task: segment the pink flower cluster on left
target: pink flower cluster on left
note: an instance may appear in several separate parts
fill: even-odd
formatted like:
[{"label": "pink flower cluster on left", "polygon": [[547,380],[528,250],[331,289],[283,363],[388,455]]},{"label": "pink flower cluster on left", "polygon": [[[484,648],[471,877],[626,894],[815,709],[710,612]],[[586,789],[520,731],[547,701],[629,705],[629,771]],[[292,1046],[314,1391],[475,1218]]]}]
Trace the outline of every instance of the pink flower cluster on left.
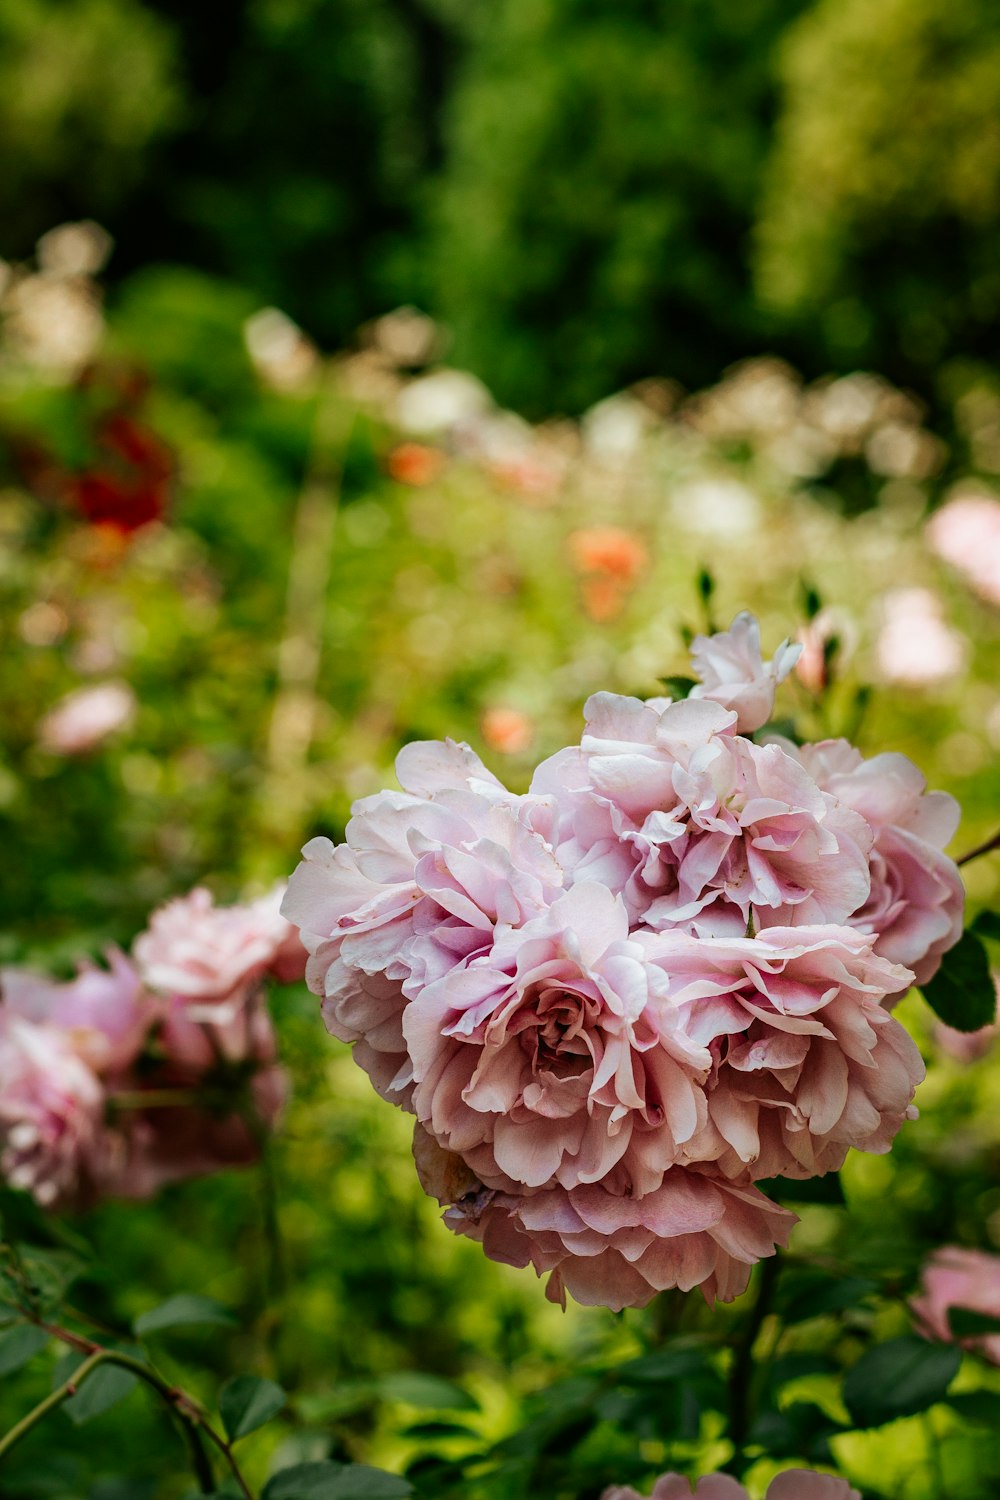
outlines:
[{"label": "pink flower cluster on left", "polygon": [[306,979],[323,1000],[323,1017],[385,1097],[416,1115],[415,1156],[423,1187],[447,1207],[446,1222],[499,1260],[549,1274],[548,1296],[616,1307],[646,1304],[660,1289],[701,1287],[708,1300],[738,1296],[755,1261],[783,1243],[794,1219],[755,1186],[763,1177],[808,1177],[838,1169],[850,1148],[883,1153],[908,1115],[923,1062],[890,1007],[915,979],[925,983],[962,930],[963,891],[957,868],[943,851],[959,819],[953,798],[927,791],[920,771],[900,754],[865,758],[844,740],[800,747],[761,731],[798,650],[786,644],[765,664],[756,621],[740,614],[728,632],[695,640],[691,653],[700,682],[682,702],[598,693],[586,705],[583,738],[541,764],[526,795],[512,795],[464,744],[412,743],[396,759],[400,788],[358,802],[341,846],[315,838],[291,879],[284,907],[310,953]]},{"label": "pink flower cluster on left", "polygon": [[146,1197],[166,1182],[254,1160],[261,1132],[274,1124],[286,1093],[263,987],[268,976],[285,983],[303,975],[306,955],[292,926],[279,914],[283,886],[256,902],[217,908],[207,890],[200,888],[156,910],[128,956],[116,949],[109,950],[107,968],[85,963],[72,981],[60,983],[23,968],[0,970],[0,1175],[12,1186],[29,1191],[44,1208],[81,1208],[105,1196]]}]

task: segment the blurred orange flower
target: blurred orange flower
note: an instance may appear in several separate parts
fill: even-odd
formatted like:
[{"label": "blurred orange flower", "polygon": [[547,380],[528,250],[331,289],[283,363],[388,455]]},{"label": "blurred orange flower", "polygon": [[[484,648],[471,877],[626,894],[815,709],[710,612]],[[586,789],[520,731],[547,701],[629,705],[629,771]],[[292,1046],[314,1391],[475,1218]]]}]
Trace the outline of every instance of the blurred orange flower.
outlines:
[{"label": "blurred orange flower", "polygon": [[648,556],[645,545],[635,534],[618,527],[581,528],[569,537],[569,548],[574,565],[579,572],[603,574],[627,586],[633,584],[647,564]]},{"label": "blurred orange flower", "polygon": [[534,724],[528,716],[516,709],[498,706],[489,708],[484,712],[481,723],[482,738],[492,750],[505,754],[517,754],[526,750],[534,738]]},{"label": "blurred orange flower", "polygon": [[390,451],[386,463],[387,473],[397,482],[419,487],[428,485],[436,479],[444,466],[445,456],[440,450],[424,444],[406,441],[399,444]]}]

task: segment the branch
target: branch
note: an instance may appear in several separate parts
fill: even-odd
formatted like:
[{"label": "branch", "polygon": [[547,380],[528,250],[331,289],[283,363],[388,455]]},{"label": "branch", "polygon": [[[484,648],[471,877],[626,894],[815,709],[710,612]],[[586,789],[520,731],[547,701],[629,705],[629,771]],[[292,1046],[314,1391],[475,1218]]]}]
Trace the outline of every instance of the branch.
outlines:
[{"label": "branch", "polygon": [[34,1408],[0,1440],[0,1458],[5,1455],[42,1420],[76,1393],[85,1380],[101,1365],[110,1364],[127,1370],[156,1392],[179,1420],[188,1446],[193,1470],[203,1494],[212,1494],[216,1485],[202,1437],[208,1438],[222,1453],[245,1499],[253,1500],[252,1494],[243,1478],[228,1442],[211,1426],[198,1402],[181,1388],[171,1385],[141,1360],[120,1351],[107,1349],[58,1326],[32,1320],[47,1333],[78,1350],[88,1350],[88,1356],[63,1384]]},{"label": "branch", "polygon": [[992,837],[960,857],[956,862],[960,867],[973,860],[1000,848],[1000,830],[992,836]]}]

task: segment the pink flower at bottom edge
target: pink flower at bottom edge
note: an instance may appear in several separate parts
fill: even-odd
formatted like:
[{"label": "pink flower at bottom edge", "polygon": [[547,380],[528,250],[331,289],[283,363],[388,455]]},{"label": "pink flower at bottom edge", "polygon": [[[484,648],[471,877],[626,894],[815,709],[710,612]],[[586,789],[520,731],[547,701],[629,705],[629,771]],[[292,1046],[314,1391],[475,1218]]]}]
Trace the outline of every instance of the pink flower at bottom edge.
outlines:
[{"label": "pink flower at bottom edge", "polygon": [[[764,1500],[861,1500],[860,1494],[843,1478],[801,1469],[785,1470],[771,1482]],[[706,1476],[693,1483],[678,1474],[669,1473],[658,1477],[648,1500],[749,1500],[747,1490],[733,1478],[719,1473]],[[644,1500],[632,1486],[613,1486],[604,1491],[600,1500]]]}]

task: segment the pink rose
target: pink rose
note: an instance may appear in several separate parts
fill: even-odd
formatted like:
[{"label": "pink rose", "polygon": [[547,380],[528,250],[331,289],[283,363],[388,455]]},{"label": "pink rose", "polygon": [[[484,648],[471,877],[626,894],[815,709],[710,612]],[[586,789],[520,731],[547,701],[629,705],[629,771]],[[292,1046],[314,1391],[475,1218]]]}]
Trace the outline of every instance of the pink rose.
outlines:
[{"label": "pink rose", "polygon": [[864,818],[818,787],[801,765],[777,745],[758,746],[733,733],[733,715],[715,704],[686,701],[674,704],[625,698],[606,693],[593,696],[586,706],[587,728],[579,748],[562,751],[538,768],[531,790],[554,798],[561,814],[554,837],[557,856],[572,880],[596,880],[624,895],[631,918],[657,928],[696,923],[708,930],[744,930],[753,908],[756,925],[844,921],[869,895],[868,857],[873,835]]},{"label": "pink rose", "polygon": [[691,698],[712,700],[737,713],[737,729],[742,733],[750,733],[764,725],[772,716],[777,686],[790,674],[802,651],[801,643],[792,644],[786,639],[778,648],[773,659],[765,664],[762,658],[759,623],[750,613],[743,611],[736,616],[727,632],[720,632],[711,636],[699,635],[692,643],[691,652],[694,671],[701,680],[690,692]]},{"label": "pink rose", "polygon": [[118,949],[107,950],[108,970],[84,961],[75,979],[61,984],[27,970],[7,969],[0,971],[0,984],[4,1001],[11,1010],[30,1020],[48,1023],[70,1034],[74,1048],[94,1070],[105,1076],[130,1067],[142,1049],[149,1031],[163,1012],[159,1002],[142,989],[136,969]]},{"label": "pink rose", "polygon": [[556,1187],[525,1195],[480,1190],[469,1193],[445,1212],[445,1222],[453,1231],[479,1241],[490,1258],[519,1268],[532,1264],[538,1276],[548,1273],[547,1299],[563,1303],[566,1291],[583,1304],[616,1309],[645,1306],[658,1292],[674,1286],[686,1292],[699,1287],[708,1302],[732,1300],[746,1289],[752,1265],[784,1244],[796,1218],[749,1185],[740,1186],[676,1168],[665,1175],[659,1188],[641,1198],[622,1197],[598,1183],[567,1189]]},{"label": "pink rose", "polygon": [[726,1175],[809,1177],[840,1168],[849,1148],[884,1153],[909,1112],[914,1091],[925,1070],[909,1034],[881,1005],[886,994],[905,986],[907,972],[872,953],[872,939],[847,927],[768,928],[755,938],[709,939],[668,932],[646,938],[647,957],[664,973],[670,1002],[679,1009],[682,1028],[693,1041],[710,1049],[714,1065],[708,1084],[709,1131],[690,1142],[690,1160],[716,1161]]},{"label": "pink rose", "polygon": [[182,995],[194,1006],[200,1006],[206,1016],[226,1003],[246,984],[260,980],[275,964],[285,962],[292,933],[290,925],[280,912],[281,889],[250,904],[217,907],[207,889],[201,888],[168,902],[152,914],[147,929],[136,938],[132,951],[145,984],[160,993]]},{"label": "pink rose", "polygon": [[[798,1469],[784,1471],[772,1481],[766,1493],[765,1500],[861,1500],[860,1493],[841,1478]],[[704,1477],[693,1484],[683,1477],[675,1474],[664,1474],[655,1482],[649,1500],[750,1500],[746,1489],[730,1476],[719,1474]],[[604,1491],[601,1500],[644,1500],[632,1486],[612,1486]]]},{"label": "pink rose", "polygon": [[[948,1314],[951,1308],[964,1308],[1000,1319],[1000,1257],[989,1253],[948,1246],[936,1251],[925,1264],[922,1277],[923,1293],[911,1302],[912,1311],[930,1335],[943,1341],[955,1342],[950,1330]],[[992,1363],[1000,1366],[1000,1333],[961,1340],[964,1346],[975,1350]]]},{"label": "pink rose", "polygon": [[709,1051],[682,1032],[676,1010],[666,1002],[667,980],[630,936],[624,903],[599,884],[584,882],[559,897],[548,910],[516,929],[499,927],[490,950],[425,987],[403,1012],[402,1029],[413,1068],[415,1112],[443,1146],[462,1155],[482,1182],[493,1187],[614,1182],[637,1197],[654,1189],[707,1118],[702,1084],[712,1061]]},{"label": "pink rose", "polygon": [[875,952],[914,971],[913,982],[921,986],[935,975],[944,954],[958,941],[963,929],[964,889],[957,864],[942,851],[957,831],[960,815],[958,803],[948,793],[927,791],[925,777],[905,755],[887,752],[867,759],[845,740],[832,740],[796,748],[782,742],[784,750],[799,759],[819,786],[864,817],[875,833],[870,859],[871,888],[869,897],[849,918],[850,924],[876,936]]},{"label": "pink rose", "polygon": [[133,690],[124,681],[109,681],[75,690],[62,699],[45,715],[39,726],[39,741],[43,748],[56,755],[73,755],[84,754],[98,747],[112,734],[130,724],[135,716],[137,704]]},{"label": "pink rose", "polygon": [[106,1177],[113,1161],[115,1141],[104,1125],[105,1095],[99,1079],[74,1047],[70,1035],[53,1026],[30,1021],[5,1007],[0,1008],[0,1168],[10,1186],[29,1191],[44,1208],[76,1206],[90,1199]]},{"label": "pink rose", "polygon": [[494,779],[468,747],[449,743],[408,745],[396,761],[404,793],[384,792],[356,803],[344,846],[319,838],[311,841],[290,881],[282,910],[297,927],[310,956],[305,975],[312,991],[324,997],[323,1015],[329,1029],[344,1040],[366,1042],[355,1049],[355,1059],[378,1079],[377,1087],[402,1103],[407,1097],[405,1077],[388,1092],[406,1056],[401,1019],[407,996],[478,954],[490,951],[496,925],[515,926],[543,910],[562,884],[563,873],[542,833],[552,814],[542,797],[514,797]]},{"label": "pink rose", "polygon": [[963,574],[977,592],[994,604],[1000,604],[1000,502],[993,494],[973,492],[957,495],[932,516],[927,527],[928,536],[934,550]]}]

